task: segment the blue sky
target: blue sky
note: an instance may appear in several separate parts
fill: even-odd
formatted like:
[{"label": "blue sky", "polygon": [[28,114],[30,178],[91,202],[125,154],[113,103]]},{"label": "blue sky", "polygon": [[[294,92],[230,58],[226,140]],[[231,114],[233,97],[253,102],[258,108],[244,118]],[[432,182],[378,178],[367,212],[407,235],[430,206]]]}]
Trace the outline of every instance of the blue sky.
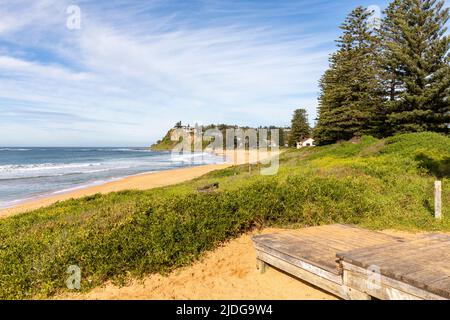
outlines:
[{"label": "blue sky", "polygon": [[[0,146],[146,146],[158,139],[177,121],[202,124],[221,123],[256,126],[263,125],[288,125],[294,108],[303,107],[308,110],[311,122],[316,117],[318,81],[328,64],[328,56],[335,48],[334,40],[341,34],[338,28],[349,11],[359,5],[385,7],[388,1],[370,0],[322,0],[312,1],[302,0],[260,1],[214,0],[182,1],[163,0],[131,1],[0,0]],[[81,29],[67,29],[67,7],[77,5],[81,11]]]}]

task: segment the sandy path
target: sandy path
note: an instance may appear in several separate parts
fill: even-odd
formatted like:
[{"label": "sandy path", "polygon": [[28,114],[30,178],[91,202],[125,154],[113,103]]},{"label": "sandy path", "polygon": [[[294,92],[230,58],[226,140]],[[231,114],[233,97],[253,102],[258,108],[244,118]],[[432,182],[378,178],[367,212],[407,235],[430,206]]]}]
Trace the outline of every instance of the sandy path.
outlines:
[{"label": "sandy path", "polygon": [[[217,249],[207,253],[202,259],[191,266],[179,269],[167,276],[153,275],[146,277],[142,280],[135,280],[127,286],[121,287],[110,284],[96,288],[86,294],[66,294],[56,298],[60,299],[215,299],[232,299],[279,300],[283,299],[308,300],[336,299],[335,297],[276,270],[269,268],[265,274],[259,274],[255,268],[256,254],[251,239],[252,234],[247,234],[225,244]],[[269,233],[280,231],[275,229],[267,229],[262,232]]]},{"label": "sandy path", "polygon": [[234,165],[245,163],[250,160],[255,159],[258,155],[261,160],[278,154],[273,154],[254,151],[245,151],[245,155],[235,156],[234,152],[220,152],[220,154],[226,157],[228,163],[183,168],[126,177],[119,180],[66,193],[31,200],[10,208],[0,209],[0,218],[4,218],[16,214],[36,209],[42,207],[48,206],[56,202],[74,198],[78,198],[99,193],[104,193],[115,192],[125,190],[144,190],[176,184],[194,179],[212,171],[222,169]]}]

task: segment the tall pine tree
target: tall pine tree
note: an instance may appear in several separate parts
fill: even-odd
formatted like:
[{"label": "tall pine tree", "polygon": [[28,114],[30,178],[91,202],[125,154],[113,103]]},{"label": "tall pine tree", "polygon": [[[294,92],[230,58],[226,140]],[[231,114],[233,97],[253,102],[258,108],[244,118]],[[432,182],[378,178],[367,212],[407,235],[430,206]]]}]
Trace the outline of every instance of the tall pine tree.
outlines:
[{"label": "tall pine tree", "polygon": [[381,63],[384,70],[381,75],[385,90],[385,95],[390,100],[387,104],[389,112],[387,121],[392,133],[414,132],[425,131],[449,132],[449,121],[450,117],[449,100],[450,73],[449,62],[449,37],[445,36],[446,32],[445,25],[449,18],[449,10],[444,8],[444,1],[430,0],[394,0],[385,11],[380,34],[382,40]]},{"label": "tall pine tree", "polygon": [[291,130],[289,136],[289,146],[293,147],[296,146],[296,143],[308,137],[311,133],[311,129],[308,123],[308,118],[307,113],[305,109],[296,109],[294,113],[291,123]]},{"label": "tall pine tree", "polygon": [[358,7],[351,12],[341,27],[343,34],[338,41],[338,51],[330,57],[330,67],[320,80],[321,93],[319,99],[318,121],[315,131],[315,137],[320,144],[334,143],[338,140],[347,140],[353,137],[368,134],[377,136],[381,135],[384,121],[383,98],[383,91],[377,76],[379,72],[375,57],[377,41],[373,31],[369,26],[369,19],[372,13],[362,7]]}]

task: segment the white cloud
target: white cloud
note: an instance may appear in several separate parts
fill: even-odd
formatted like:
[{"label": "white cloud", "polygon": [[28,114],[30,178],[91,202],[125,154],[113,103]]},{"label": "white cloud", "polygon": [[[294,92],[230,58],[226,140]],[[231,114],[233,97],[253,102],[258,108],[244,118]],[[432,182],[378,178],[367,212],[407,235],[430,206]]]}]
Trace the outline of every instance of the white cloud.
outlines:
[{"label": "white cloud", "polygon": [[[12,44],[8,52],[0,52],[0,98],[0,109],[9,107],[1,99],[17,103],[24,103],[53,112],[64,112],[83,115],[86,119],[101,119],[107,122],[95,124],[78,120],[77,126],[97,131],[104,142],[109,140],[141,142],[155,140],[175,121],[226,122],[255,125],[264,124],[288,124],[293,109],[300,106],[309,107],[311,121],[315,117],[317,81],[327,64],[328,50],[323,48],[329,41],[330,35],[300,33],[301,27],[288,25],[275,28],[258,25],[243,25],[239,21],[222,19],[219,24],[207,26],[176,19],[177,13],[163,15],[152,11],[153,7],[159,8],[162,2],[152,2],[150,7],[141,3],[115,10],[114,6],[98,7],[91,3],[81,2],[82,18],[82,30],[70,31],[65,28],[64,3],[40,0],[26,9],[25,3],[32,2],[20,0],[20,5],[7,7],[7,18],[0,26],[0,32]],[[28,54],[39,47],[56,59],[39,56],[33,57]],[[62,127],[53,123],[37,123],[35,130]],[[22,13],[28,17],[22,25],[13,26],[9,21],[18,21]],[[30,40],[30,48],[19,39],[42,39],[40,43]],[[19,44],[24,54],[15,54],[15,46]],[[5,8],[0,2],[0,11]],[[82,141],[86,137],[77,137]],[[64,139],[64,132],[59,139]]]},{"label": "white cloud", "polygon": [[3,72],[7,72],[18,75],[34,75],[38,77],[45,78],[52,78],[58,81],[64,80],[65,81],[82,81],[88,79],[88,74],[84,73],[73,72],[63,67],[51,65],[44,65],[11,57],[5,56],[0,56],[0,70]]}]

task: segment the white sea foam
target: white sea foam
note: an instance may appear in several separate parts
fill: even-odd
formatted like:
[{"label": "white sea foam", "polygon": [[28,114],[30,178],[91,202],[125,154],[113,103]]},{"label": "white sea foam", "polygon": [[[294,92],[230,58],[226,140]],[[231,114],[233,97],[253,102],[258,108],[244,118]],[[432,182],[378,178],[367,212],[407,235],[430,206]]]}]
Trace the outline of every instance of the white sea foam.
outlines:
[{"label": "white sea foam", "polygon": [[23,152],[19,157],[17,153],[5,151],[0,154],[0,207],[8,207],[17,205],[22,202],[29,200],[67,192],[105,183],[123,177],[171,169],[185,166],[215,163],[221,162],[221,158],[207,153],[194,153],[173,155],[169,152],[153,152],[145,149],[131,148],[104,148],[100,149],[94,148],[33,148],[28,152]]},{"label": "white sea foam", "polygon": [[56,163],[43,163],[41,164],[30,164],[8,165],[0,165],[0,172],[4,171],[8,172],[15,171],[26,171],[47,170],[53,170],[71,168],[78,168],[87,167],[100,166],[102,163],[68,163],[64,164]]},{"label": "white sea foam", "polygon": [[185,153],[179,154],[175,153],[171,155],[171,161],[174,162],[180,162],[184,163],[191,162],[199,162],[207,164],[208,163],[217,163],[218,161],[217,157],[214,156],[208,153]]}]

